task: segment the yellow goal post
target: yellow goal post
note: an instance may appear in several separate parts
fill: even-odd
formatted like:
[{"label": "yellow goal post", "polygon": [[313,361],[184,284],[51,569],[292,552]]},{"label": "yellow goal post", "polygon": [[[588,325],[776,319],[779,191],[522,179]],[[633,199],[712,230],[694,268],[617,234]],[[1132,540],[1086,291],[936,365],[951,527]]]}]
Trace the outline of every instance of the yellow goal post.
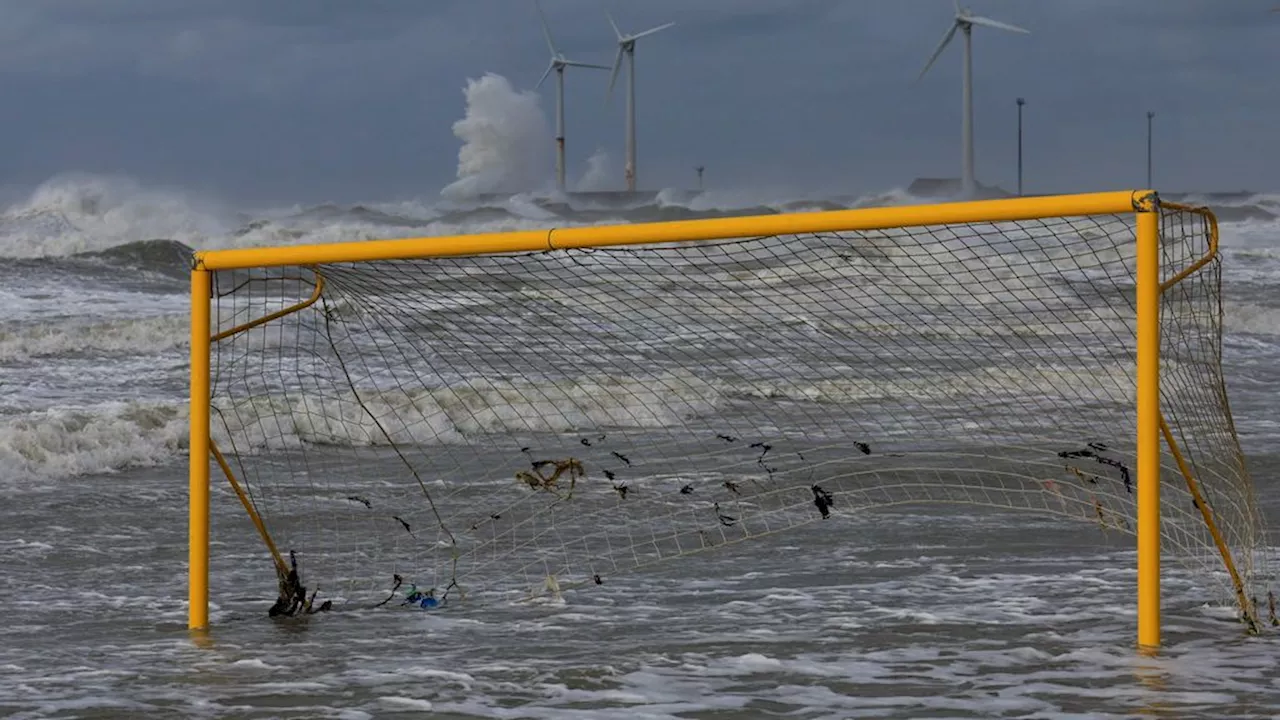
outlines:
[{"label": "yellow goal post", "polygon": [[[236,475],[248,456],[214,441],[211,416],[217,413],[215,350],[257,329],[306,313],[336,313],[337,303],[329,304],[330,275],[369,264],[492,256],[551,257],[581,251],[662,247],[675,248],[732,241],[776,241],[769,252],[784,253],[793,244],[818,237],[825,252],[839,253],[839,243],[893,252],[893,244],[903,237],[926,249],[913,251],[909,276],[946,271],[945,264],[927,253],[984,243],[990,232],[1013,248],[1037,233],[1086,243],[1109,233],[1107,252],[1116,256],[1109,287],[1120,294],[1106,300],[1133,318],[1119,323],[1132,331],[1131,397],[1122,389],[1114,394],[1133,404],[1131,434],[1117,443],[1131,448],[1135,471],[1131,488],[1126,460],[1102,460],[1100,451],[1058,452],[1055,461],[1096,487],[1099,471],[1076,461],[1084,456],[1124,470],[1124,486],[1111,495],[1064,496],[1059,484],[1042,478],[1032,489],[1050,499],[1000,501],[1004,504],[1042,508],[1079,503],[1101,524],[1134,532],[1137,551],[1137,643],[1148,650],[1161,642],[1161,547],[1197,544],[1197,552],[1210,555],[1244,621],[1257,627],[1254,556],[1261,539],[1260,519],[1227,406],[1218,357],[1189,357],[1185,363],[1205,393],[1221,406],[1217,414],[1197,410],[1166,417],[1169,376],[1162,373],[1162,347],[1183,332],[1192,312],[1202,325],[1188,343],[1204,342],[1209,356],[1220,344],[1221,324],[1212,317],[1217,297],[1218,268],[1217,223],[1209,210],[1162,202],[1153,190],[1123,191],[620,225],[553,228],[543,230],[205,251],[194,254],[191,280],[189,526],[189,627],[197,631],[209,627],[210,471],[224,475],[254,523],[280,579],[288,573],[283,524],[274,526],[256,487]],[[255,318],[241,311],[218,318],[219,276],[284,268],[309,273],[308,291]],[[1162,489],[1190,498],[1176,520],[1193,511],[1201,528],[1163,532]],[[902,495],[882,502],[975,501],[980,480],[962,489]],[[435,500],[428,497],[441,530],[451,541],[461,525],[447,525]],[[1218,433],[1210,450],[1190,436],[1200,432]],[[450,582],[459,581],[461,549],[453,551]],[[1100,272],[1093,265],[1073,260],[1072,273]],[[1196,283],[1197,299],[1171,297]],[[759,497],[780,497],[791,489],[777,487]],[[779,500],[777,518],[796,509]],[[1230,505],[1230,528],[1218,517]],[[1003,488],[1011,499],[1028,490]],[[1203,310],[1176,310],[1195,301]],[[377,414],[362,402],[356,413]],[[742,270],[723,282],[739,282]],[[397,451],[411,441],[396,438]],[[1162,462],[1170,472],[1161,483]],[[1081,254],[1103,252],[1082,246]],[[365,390],[351,386],[357,400]],[[1026,290],[1014,294],[1025,304]]]}]

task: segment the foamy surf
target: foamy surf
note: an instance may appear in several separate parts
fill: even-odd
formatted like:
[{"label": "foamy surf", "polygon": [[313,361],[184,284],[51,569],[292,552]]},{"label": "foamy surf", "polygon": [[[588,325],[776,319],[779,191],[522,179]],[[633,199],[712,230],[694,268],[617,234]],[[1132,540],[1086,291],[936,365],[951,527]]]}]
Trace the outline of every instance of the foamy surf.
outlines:
[{"label": "foamy surf", "polygon": [[152,238],[168,238],[190,245],[200,245],[207,239],[227,234],[233,228],[222,215],[229,215],[211,203],[180,192],[143,187],[131,179],[73,173],[50,180],[32,193],[27,200],[0,213],[0,243],[5,257],[25,258],[59,256],[102,250],[124,243]]},{"label": "foamy surf", "polygon": [[125,355],[162,355],[181,360],[178,351],[189,346],[189,315],[161,315],[156,317],[100,319],[78,317],[17,325],[0,325],[0,361],[11,362],[70,355],[85,356],[99,356],[103,359]]},{"label": "foamy surf", "polygon": [[111,473],[131,467],[173,463],[187,446],[188,413],[185,404],[163,404],[124,402],[112,402],[96,406],[49,409],[18,416],[0,416],[0,477],[10,489],[54,490],[40,482],[82,475]]},{"label": "foamy surf", "polygon": [[[710,714],[736,720],[771,712],[800,718],[949,716],[1126,717],[1150,711],[1189,717],[1267,716],[1276,705],[1265,647],[1231,636],[1233,624],[1186,609],[1196,594],[1175,567],[1166,599],[1171,643],[1160,657],[1137,663],[1132,650],[1132,551],[1098,542],[1097,530],[985,513],[977,524],[967,515],[889,512],[842,523],[837,543],[830,523],[635,575],[613,575],[589,597],[567,592],[564,604],[493,606],[474,612],[461,603],[442,613],[406,609],[316,617],[306,626],[280,626],[261,619],[275,591],[252,582],[270,564],[247,525],[234,515],[220,515],[214,584],[219,632],[213,648],[190,648],[182,637],[182,605],[169,598],[185,553],[185,523],[126,521],[129,503],[95,503],[90,493],[79,506],[31,509],[33,523],[5,531],[23,533],[21,543],[0,541],[0,548],[16,550],[1,582],[14,589],[23,622],[6,624],[0,652],[0,679],[23,690],[19,717],[63,713],[181,714],[193,708],[262,708],[309,717],[409,717],[429,712],[491,718],[681,718]],[[95,669],[80,653],[26,654],[71,634],[112,640],[112,669]],[[162,491],[172,480],[133,474],[127,485],[177,517],[181,495]],[[77,580],[78,591],[22,598],[18,587],[45,589],[50,551]],[[216,682],[184,682],[192,670]],[[878,568],[876,560],[910,560]],[[921,558],[920,542],[935,548]]]}]

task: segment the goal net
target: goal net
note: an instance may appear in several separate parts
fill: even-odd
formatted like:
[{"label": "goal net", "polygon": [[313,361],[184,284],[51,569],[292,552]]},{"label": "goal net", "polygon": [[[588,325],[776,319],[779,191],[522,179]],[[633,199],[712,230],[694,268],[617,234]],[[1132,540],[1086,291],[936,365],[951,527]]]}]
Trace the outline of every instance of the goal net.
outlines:
[{"label": "goal net", "polygon": [[[539,251],[212,272],[211,435],[277,558],[264,554],[262,592],[290,598],[301,585],[312,607],[368,607],[416,602],[509,602],[606,584],[617,574],[811,523],[825,523],[837,544],[843,521],[874,522],[873,509],[908,503],[963,503],[1056,515],[1122,533],[1135,531],[1135,228],[1132,214]],[[1267,594],[1262,521],[1235,433],[1222,375],[1220,268],[1210,244],[1216,230],[1207,212],[1166,207],[1161,211],[1161,307],[1162,539],[1165,555],[1197,573],[1209,595],[1233,603]]]}]

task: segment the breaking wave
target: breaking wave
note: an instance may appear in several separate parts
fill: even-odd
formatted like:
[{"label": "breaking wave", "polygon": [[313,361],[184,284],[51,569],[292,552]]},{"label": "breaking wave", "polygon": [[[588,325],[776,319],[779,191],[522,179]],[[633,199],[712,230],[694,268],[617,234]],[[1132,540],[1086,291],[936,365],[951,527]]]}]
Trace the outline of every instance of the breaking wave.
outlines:
[{"label": "breaking wave", "polygon": [[[563,226],[663,221],[787,212],[803,212],[932,202],[900,189],[864,195],[805,196],[778,191],[720,188],[699,192],[675,189],[630,194],[597,190],[564,194],[547,190],[511,192],[535,173],[511,158],[518,150],[473,147],[485,143],[522,147],[531,140],[523,131],[504,141],[493,127],[493,112],[486,110],[482,117],[461,120],[460,132],[472,148],[460,162],[459,178],[442,197],[384,204],[322,205],[267,210],[248,216],[227,210],[217,202],[172,190],[146,187],[131,179],[75,173],[52,178],[20,202],[0,211],[0,259],[76,257],[151,268],[159,263],[171,268],[193,248],[212,249],[274,245],[345,242],[413,236],[441,236]],[[1243,194],[1171,197],[1212,206],[1222,221],[1241,227],[1241,240],[1224,238],[1226,250],[1243,241],[1250,252],[1272,252],[1280,209],[1280,196]],[[583,188],[607,187],[609,158],[599,152],[590,158],[578,185]],[[474,93],[492,92],[498,80],[478,80]],[[508,102],[537,104],[508,87]],[[546,138],[537,137],[539,152]]]},{"label": "breaking wave", "polygon": [[186,404],[169,404],[118,402],[80,408],[52,409],[23,415],[0,418],[0,475],[12,482],[36,479],[54,479],[79,475],[109,473],[129,467],[150,466],[172,461],[187,447],[188,411]]},{"label": "breaking wave", "polygon": [[83,317],[56,323],[44,323],[11,327],[0,327],[0,362],[22,361],[45,357],[67,355],[158,355],[187,347],[189,342],[189,318],[184,315],[95,321]]},{"label": "breaking wave", "polygon": [[191,246],[202,245],[210,238],[225,235],[234,228],[226,219],[227,213],[213,203],[175,191],[144,187],[129,178],[72,173],[51,179],[33,191],[27,199],[0,212],[0,247],[4,256],[14,258],[63,256],[104,250],[136,241],[157,238],[171,239]]},{"label": "breaking wave", "polygon": [[679,423],[682,419],[712,412],[723,398],[713,384],[685,374],[650,378],[610,378],[552,381],[539,384],[477,380],[464,385],[435,388],[362,391],[358,396],[348,393],[334,397],[263,395],[225,400],[216,404],[217,432],[243,449],[284,449],[307,443],[347,446],[450,443],[487,433],[534,432],[562,432],[601,427],[641,429],[666,427]]},{"label": "breaking wave", "polygon": [[[478,380],[465,385],[413,390],[362,391],[358,399],[350,394],[334,397],[271,394],[217,401],[211,431],[216,442],[233,444],[239,450],[272,451],[314,444],[354,447],[389,444],[381,431],[386,428],[395,444],[464,443],[468,438],[491,432],[565,432],[585,427],[654,428],[677,424],[682,418],[712,412],[723,396],[709,383],[687,376],[661,376],[643,379],[607,378],[529,384]],[[184,401],[163,403],[115,402],[76,408],[57,408],[20,415],[0,416],[0,476],[13,480],[46,479],[114,472],[127,468],[178,462],[187,447],[188,407]]]}]

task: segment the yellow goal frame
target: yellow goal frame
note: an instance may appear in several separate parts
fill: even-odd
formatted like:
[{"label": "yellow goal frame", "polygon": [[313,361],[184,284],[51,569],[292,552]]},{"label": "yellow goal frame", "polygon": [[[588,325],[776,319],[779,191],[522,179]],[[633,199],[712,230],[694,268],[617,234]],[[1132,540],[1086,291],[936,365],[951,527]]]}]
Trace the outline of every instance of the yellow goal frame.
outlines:
[{"label": "yellow goal frame", "polygon": [[[1160,279],[1160,200],[1153,190],[1134,190],[1081,194],[943,203],[939,204],[622,225],[563,228],[529,231],[196,252],[191,277],[189,532],[189,628],[200,631],[208,628],[210,470],[215,451],[210,438],[210,369],[211,331],[211,272],[220,270],[522,252],[634,244],[701,241],[730,238],[898,228],[931,225],[1002,222],[1060,217],[1135,214],[1136,220],[1137,397],[1137,643],[1146,652],[1159,647],[1161,636],[1160,444],[1163,434],[1194,497],[1199,489],[1161,417],[1159,393],[1160,361],[1160,305],[1162,292],[1213,259],[1217,252],[1216,222],[1207,210],[1195,209],[1208,217],[1211,231],[1208,255],[1163,284]],[[1232,578],[1246,616],[1251,612],[1230,556],[1204,503],[1199,503]],[[253,322],[259,325],[297,308],[289,308]],[[273,547],[263,527],[251,513],[269,547]],[[239,495],[240,489],[228,470],[228,478]],[[1191,209],[1164,202],[1164,207]]]}]

